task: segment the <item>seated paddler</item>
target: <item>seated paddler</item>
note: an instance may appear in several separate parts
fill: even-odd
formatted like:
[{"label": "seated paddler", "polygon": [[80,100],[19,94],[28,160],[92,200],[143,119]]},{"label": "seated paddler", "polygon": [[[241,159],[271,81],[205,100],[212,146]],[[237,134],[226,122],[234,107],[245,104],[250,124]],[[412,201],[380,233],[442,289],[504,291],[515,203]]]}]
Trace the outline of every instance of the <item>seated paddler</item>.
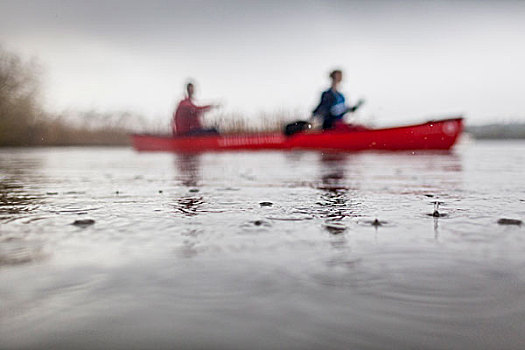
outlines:
[{"label": "seated paddler", "polygon": [[347,105],[344,95],[338,90],[338,88],[343,78],[343,74],[341,70],[335,70],[330,73],[331,87],[322,93],[321,100],[319,104],[312,113],[312,118],[318,117],[322,119],[322,127],[324,130],[335,129],[340,125],[344,125],[343,118],[347,113],[356,111],[364,102],[363,100],[359,100],[356,105],[352,106]]},{"label": "seated paddler", "polygon": [[218,105],[207,105],[199,106],[194,103],[193,98],[195,89],[194,84],[190,82],[191,83],[186,84],[186,94],[185,98],[181,100],[173,114],[172,127],[174,136],[192,136],[214,134],[219,134],[216,128],[203,128],[201,118],[204,113],[214,108],[218,107]]}]

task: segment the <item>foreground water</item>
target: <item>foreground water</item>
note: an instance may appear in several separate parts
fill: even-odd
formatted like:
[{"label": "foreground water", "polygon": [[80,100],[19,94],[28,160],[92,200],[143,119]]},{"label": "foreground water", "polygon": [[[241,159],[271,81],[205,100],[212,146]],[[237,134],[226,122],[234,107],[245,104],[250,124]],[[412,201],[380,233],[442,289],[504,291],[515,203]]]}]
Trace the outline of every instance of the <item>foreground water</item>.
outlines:
[{"label": "foreground water", "polygon": [[[34,149],[0,150],[0,349],[56,348],[199,348],[458,349],[522,349],[525,341],[525,230],[519,225],[498,225],[499,218],[525,219],[525,142],[481,142],[461,146],[451,153],[366,153],[354,154],[290,153],[227,153],[179,156],[168,154],[138,154],[129,149]],[[439,217],[432,215],[438,202]]]}]

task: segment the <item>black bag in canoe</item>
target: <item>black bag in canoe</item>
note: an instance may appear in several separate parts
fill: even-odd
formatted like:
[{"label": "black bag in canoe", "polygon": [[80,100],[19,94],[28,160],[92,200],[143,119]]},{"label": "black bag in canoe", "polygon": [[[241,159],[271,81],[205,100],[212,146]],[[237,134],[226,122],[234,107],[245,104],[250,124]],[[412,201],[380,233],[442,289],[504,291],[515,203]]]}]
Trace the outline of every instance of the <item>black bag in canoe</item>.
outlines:
[{"label": "black bag in canoe", "polygon": [[295,121],[297,122],[290,123],[286,125],[284,129],[284,133],[286,136],[290,136],[296,133],[301,132],[307,130],[311,128],[311,124],[309,122],[305,121]]}]

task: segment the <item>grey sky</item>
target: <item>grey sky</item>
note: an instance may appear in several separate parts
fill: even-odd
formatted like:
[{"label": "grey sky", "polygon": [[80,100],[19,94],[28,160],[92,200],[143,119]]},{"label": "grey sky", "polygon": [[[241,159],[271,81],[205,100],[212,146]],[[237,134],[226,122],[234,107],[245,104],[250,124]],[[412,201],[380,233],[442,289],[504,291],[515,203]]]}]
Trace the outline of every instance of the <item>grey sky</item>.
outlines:
[{"label": "grey sky", "polygon": [[37,56],[48,71],[45,80],[47,106],[52,109],[73,108],[130,109],[145,113],[154,118],[168,118],[186,80],[191,77],[199,83],[198,97],[205,101],[222,101],[225,111],[235,111],[255,115],[261,111],[272,112],[278,109],[295,110],[307,115],[318,100],[320,91],[328,85],[327,72],[335,66],[345,71],[343,90],[350,99],[365,97],[368,103],[358,117],[386,124],[465,112],[471,123],[487,121],[494,117],[525,119],[525,67],[525,2],[517,1],[260,1],[0,1],[0,41],[5,47],[28,56]]}]

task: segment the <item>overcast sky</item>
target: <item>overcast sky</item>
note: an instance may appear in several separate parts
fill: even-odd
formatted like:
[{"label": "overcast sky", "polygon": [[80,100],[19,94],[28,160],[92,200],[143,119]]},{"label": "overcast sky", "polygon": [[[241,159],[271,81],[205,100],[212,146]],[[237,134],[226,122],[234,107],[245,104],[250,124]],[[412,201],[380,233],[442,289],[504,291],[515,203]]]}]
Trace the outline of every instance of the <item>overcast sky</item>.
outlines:
[{"label": "overcast sky", "polygon": [[45,68],[44,82],[46,106],[51,110],[92,108],[134,110],[154,118],[169,118],[187,80],[194,79],[198,84],[197,98],[203,102],[221,102],[225,112],[234,111],[256,116],[260,111],[293,110],[307,116],[318,101],[320,92],[328,86],[328,72],[334,68],[342,68],[345,74],[342,90],[350,101],[365,97],[367,104],[357,117],[383,125],[464,113],[472,125],[501,118],[525,120],[525,1],[179,1],[16,1],[0,0],[0,45],[27,57],[36,56]]}]

